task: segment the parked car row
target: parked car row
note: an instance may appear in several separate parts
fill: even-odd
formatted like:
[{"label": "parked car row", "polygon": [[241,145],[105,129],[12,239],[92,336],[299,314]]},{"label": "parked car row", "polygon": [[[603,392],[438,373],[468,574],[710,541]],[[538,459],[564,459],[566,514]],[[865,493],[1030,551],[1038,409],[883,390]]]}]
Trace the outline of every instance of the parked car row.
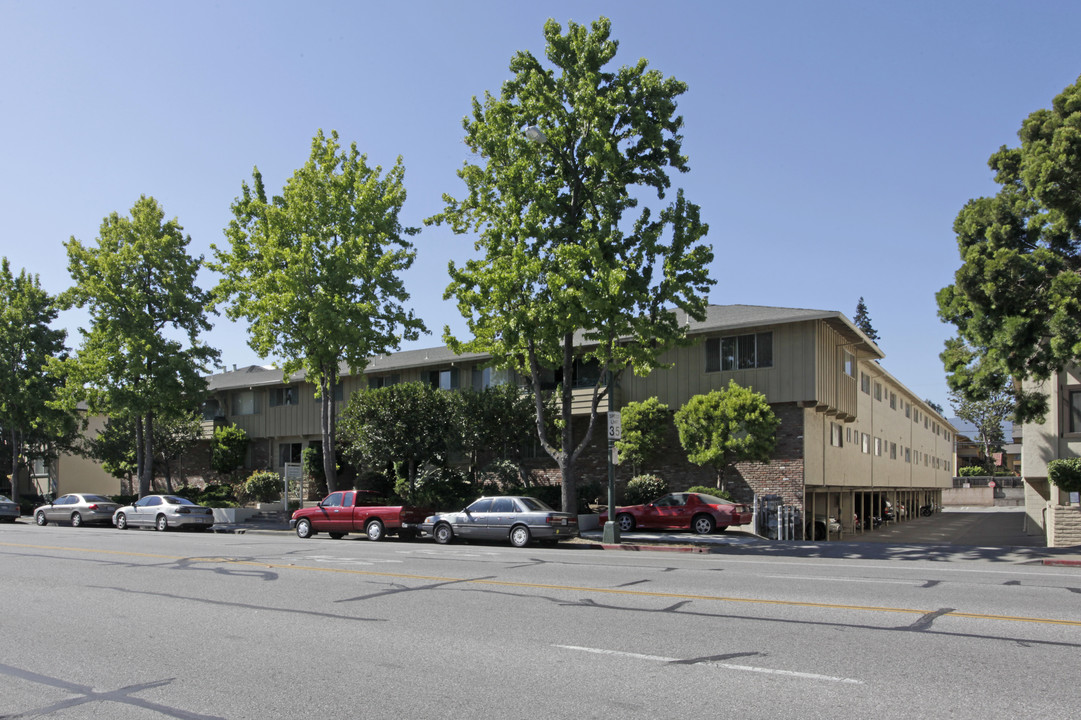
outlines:
[{"label": "parked car row", "polygon": [[37,525],[44,526],[50,522],[65,523],[78,527],[88,524],[113,525],[120,529],[143,526],[165,531],[173,528],[190,527],[203,530],[211,527],[214,522],[212,510],[181,497],[170,495],[148,495],[130,505],[122,506],[108,498],[97,494],[69,493],[34,509],[33,516]]},{"label": "parked car row", "polygon": [[[488,496],[479,498],[459,512],[435,513],[420,508],[387,504],[371,492],[353,490],[331,493],[315,506],[294,511],[289,524],[303,540],[324,532],[334,539],[361,532],[375,542],[393,534],[409,538],[424,535],[443,545],[459,539],[505,541],[522,548],[535,540],[549,544],[579,536],[578,518],[575,514],[557,511],[540,500],[529,496]],[[122,530],[132,527],[152,527],[160,531],[186,527],[204,530],[213,526],[213,510],[174,495],[148,495],[125,507],[101,495],[71,492],[34,509],[35,524],[68,523],[76,528],[86,524],[111,524]],[[624,533],[639,529],[675,529],[707,534],[750,522],[752,513],[747,506],[702,493],[670,493],[650,503],[617,508],[614,519]],[[0,495],[0,519],[18,517],[18,507]],[[601,513],[601,522],[607,522],[608,513]]]}]

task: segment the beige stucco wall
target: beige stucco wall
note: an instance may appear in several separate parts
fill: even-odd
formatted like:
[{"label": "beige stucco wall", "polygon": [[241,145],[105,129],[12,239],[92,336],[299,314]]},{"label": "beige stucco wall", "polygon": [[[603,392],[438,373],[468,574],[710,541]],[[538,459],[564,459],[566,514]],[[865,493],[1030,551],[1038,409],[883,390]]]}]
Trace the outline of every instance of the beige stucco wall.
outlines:
[{"label": "beige stucco wall", "polygon": [[990,507],[994,505],[994,489],[986,487],[954,488],[946,488],[942,490],[942,506],[981,506]]},{"label": "beige stucco wall", "polygon": [[[119,494],[121,489],[121,481],[104,471],[98,463],[78,455],[62,455],[54,465],[55,488],[49,488],[47,478],[36,478],[37,492],[43,495],[52,491],[57,496],[71,492],[84,492],[111,495]],[[95,437],[105,424],[105,418],[101,417],[89,418],[85,434],[89,437]]]}]

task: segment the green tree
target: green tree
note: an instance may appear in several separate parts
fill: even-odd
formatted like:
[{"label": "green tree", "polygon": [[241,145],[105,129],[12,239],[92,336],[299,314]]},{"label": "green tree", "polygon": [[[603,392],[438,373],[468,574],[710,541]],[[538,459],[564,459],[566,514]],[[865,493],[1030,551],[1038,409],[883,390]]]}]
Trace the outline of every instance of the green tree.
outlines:
[{"label": "green tree", "polygon": [[195,446],[203,436],[201,412],[189,410],[181,413],[158,417],[154,427],[155,468],[165,479],[167,492],[174,493],[173,476],[174,464],[182,458],[183,454]]},{"label": "green tree", "polygon": [[19,501],[18,475],[20,467],[28,467],[35,458],[52,459],[57,447],[69,445],[76,431],[76,421],[71,413],[56,409],[49,404],[55,400],[60,378],[49,365],[51,359],[60,359],[64,354],[65,331],[50,328],[58,313],[54,300],[41,286],[38,276],[22,271],[16,276],[12,272],[7,257],[0,260],[0,428],[10,449],[10,468],[13,500]]},{"label": "green tree", "polygon": [[717,471],[717,488],[725,492],[725,477],[727,468],[737,462],[748,461],[769,462],[776,444],[776,432],[781,423],[773,412],[764,395],[730,381],[728,388],[713,391],[705,395],[696,395],[675,413],[674,419],[682,446],[687,453],[688,461],[698,465],[709,465]]},{"label": "green tree", "polygon": [[[974,399],[989,398],[1012,379],[1044,380],[1081,356],[1081,121],[1081,79],[1054,98],[1051,109],[1037,110],[1024,121],[1019,132],[1020,147],[999,149],[988,161],[1000,190],[996,195],[969,200],[953,222],[962,264],[955,274],[954,283],[938,292],[939,317],[957,326],[957,336],[949,340],[942,355],[950,387]],[[1042,419],[1046,409],[1046,394],[1026,390],[1015,395],[1017,423]]]},{"label": "green tree", "polygon": [[868,310],[863,297],[861,296],[858,301],[853,321],[854,323],[868,338],[877,343],[879,339],[879,335],[872,325]]},{"label": "green tree", "polygon": [[449,394],[424,383],[414,382],[358,391],[353,394],[338,423],[338,437],[343,458],[355,464],[380,469],[403,463],[411,492],[415,489],[418,469],[425,464],[440,466],[445,464],[447,453],[452,447],[453,435],[449,430],[453,427],[452,406]]},{"label": "green tree", "polygon": [[653,460],[662,447],[671,415],[671,410],[654,396],[642,402],[629,402],[621,409],[622,439],[614,442],[621,461],[630,462],[632,467],[632,477],[638,475],[642,467]]},{"label": "green tree", "polygon": [[[700,242],[709,228],[699,219],[699,208],[677,191],[675,200],[659,208],[639,207],[653,194],[662,201],[671,184],[669,171],[687,172],[687,158],[681,154],[681,117],[676,114],[676,101],[687,85],[648,68],[646,60],[611,70],[618,43],[610,38],[610,22],[604,17],[587,27],[570,22],[566,35],[552,19],[544,27],[550,69],[527,51],[516,53],[509,67],[514,76],[503,85],[501,95],[474,99],[472,117],[464,119],[465,141],[479,162],[467,162],[459,172],[468,193],[460,200],[445,195],[446,210],[428,222],[447,222],[456,233],[480,233],[476,246],[482,257],[449,267],[451,278],[445,297],[454,297],[474,339],[465,343],[444,332],[451,349],[488,353],[498,367],[514,370],[527,380],[533,395],[537,438],[561,470],[563,510],[577,510],[576,460],[591,440],[600,402],[606,395],[610,371],[615,381],[628,366],[642,377],[658,366],[661,353],[684,341],[687,318],[704,319],[712,249]],[[572,412],[575,366],[594,365],[588,426],[575,446]],[[558,438],[549,434],[544,416],[546,374],[554,369],[560,377]]]},{"label": "green tree", "polygon": [[337,391],[343,361],[355,375],[364,369],[371,357],[397,349],[403,339],[414,340],[425,330],[422,322],[402,305],[409,297],[398,274],[412,266],[416,251],[405,238],[418,230],[400,225],[399,214],[406,197],[401,157],[385,176],[381,167],[370,168],[354,144],[341,153],[336,132],[325,138],[321,130],[312,141],[310,158],[287,182],[281,195],[268,200],[258,168],[253,171],[253,187],[242,184],[242,196],[231,205],[234,217],[225,232],[231,244],[227,250],[214,247],[216,262],[210,266],[224,276],[216,290],[217,298],[228,301],[227,316],[249,320],[249,346],[264,357],[274,355],[284,359],[284,377],[303,369],[321,401],[321,430],[324,453],[324,471],[330,491],[338,489],[334,447]]},{"label": "green tree", "polygon": [[221,425],[215,427],[211,441],[211,468],[217,472],[230,478],[230,483],[236,484],[236,471],[244,465],[250,440],[246,432],[234,423],[227,426]]},{"label": "green tree", "polygon": [[[123,481],[127,487],[138,473],[137,452],[137,431],[139,423],[132,418],[112,417],[98,433],[83,444],[82,453],[98,462],[106,472]],[[174,492],[172,481],[173,463],[200,439],[202,431],[200,415],[193,411],[186,414],[157,416],[153,425],[153,446],[155,455],[153,459],[155,475],[164,475],[167,492]]]},{"label": "green tree", "polygon": [[73,237],[66,244],[73,286],[61,296],[65,306],[87,307],[92,324],[75,356],[62,363],[66,379],[63,402],[72,409],[78,401],[86,401],[89,412],[110,417],[133,418],[136,422],[136,453],[140,496],[149,493],[153,474],[154,420],[159,416],[175,416],[183,410],[200,406],[206,390],[205,374],[219,352],[203,344],[198,336],[211,328],[206,316],[210,297],[196,285],[196,276],[202,266],[202,257],[192,258],[187,251],[190,241],[176,219],[164,222],[164,211],[153,197],[142,196],[134,205],[129,218],[114,212],[104,219],[96,246],[85,246]]},{"label": "green tree", "polygon": [[84,447],[83,454],[99,463],[105,471],[123,482],[122,491],[126,495],[132,484],[132,479],[138,475],[138,467],[136,453],[136,431],[137,421],[129,418],[111,417],[106,422],[105,426],[93,437],[87,440]]},{"label": "green tree", "polygon": [[451,398],[461,449],[469,459],[468,478],[475,483],[478,467],[483,454],[492,454],[513,462],[517,468],[518,480],[524,483],[526,475],[522,466],[522,448],[534,437],[535,427],[534,409],[531,397],[525,394],[515,385],[509,383],[491,386],[478,390],[467,389],[453,393]]},{"label": "green tree", "polygon": [[982,446],[984,467],[988,475],[994,475],[994,453],[1001,450],[1004,441],[1003,422],[1013,415],[1016,403],[1012,384],[1004,385],[985,397],[974,399],[967,396],[959,390],[951,390],[949,394],[951,405],[957,417],[975,426],[976,439]]},{"label": "green tree", "polygon": [[944,416],[944,410],[943,406],[932,400],[924,398],[924,401],[929,407],[940,415]]}]

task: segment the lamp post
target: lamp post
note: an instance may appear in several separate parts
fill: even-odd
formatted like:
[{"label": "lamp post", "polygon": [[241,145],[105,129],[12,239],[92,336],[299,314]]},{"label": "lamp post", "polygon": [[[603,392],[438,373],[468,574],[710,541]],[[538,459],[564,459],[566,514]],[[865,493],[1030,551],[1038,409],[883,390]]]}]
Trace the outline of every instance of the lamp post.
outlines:
[{"label": "lamp post", "polygon": [[[608,401],[607,426],[607,463],[608,485],[607,499],[608,519],[604,526],[602,534],[602,542],[609,544],[616,544],[620,542],[619,529],[615,521],[614,514],[616,509],[615,498],[615,465],[614,461],[615,449],[614,442],[621,438],[621,425],[619,413],[614,411],[613,390],[613,378],[611,370],[607,368],[606,385],[606,392]],[[548,140],[542,129],[535,124],[522,128],[522,134],[531,142],[538,144],[547,144]]]}]

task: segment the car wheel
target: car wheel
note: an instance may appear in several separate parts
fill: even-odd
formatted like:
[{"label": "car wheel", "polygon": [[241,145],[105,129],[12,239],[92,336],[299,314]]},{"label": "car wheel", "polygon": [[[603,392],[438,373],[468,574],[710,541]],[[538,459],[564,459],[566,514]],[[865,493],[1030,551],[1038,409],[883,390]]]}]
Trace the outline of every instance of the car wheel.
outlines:
[{"label": "car wheel", "polygon": [[710,534],[714,531],[716,524],[712,516],[702,514],[694,517],[691,524],[693,532],[700,535],[705,535]]},{"label": "car wheel", "polygon": [[381,521],[377,520],[370,520],[365,527],[365,531],[370,541],[382,541],[385,537],[384,527]]},{"label": "car wheel", "polygon": [[164,532],[168,530],[168,522],[166,517],[163,513],[162,515],[157,516],[156,525],[156,529],[159,531]]},{"label": "car wheel", "polygon": [[436,543],[441,544],[448,544],[453,541],[454,537],[453,531],[449,524],[441,523],[436,525],[433,531],[433,537]]},{"label": "car wheel", "polygon": [[300,519],[296,526],[296,532],[299,538],[304,539],[308,539],[314,535],[310,521],[306,519]]},{"label": "car wheel", "polygon": [[531,534],[528,528],[523,525],[518,525],[511,529],[509,538],[512,545],[519,548],[527,546],[531,539]]},{"label": "car wheel", "polygon": [[47,525],[47,519],[43,511],[39,511],[35,517],[35,521],[38,526],[43,526]]},{"label": "car wheel", "polygon": [[73,527],[81,527],[83,524],[83,520],[81,514],[78,512],[74,512],[71,516],[71,523]]},{"label": "car wheel", "polygon": [[616,522],[620,530],[624,532],[629,532],[634,530],[636,526],[636,522],[633,516],[627,513],[623,513],[616,516]]},{"label": "car wheel", "polygon": [[116,519],[116,528],[123,530],[127,529],[128,525],[126,515],[125,513],[119,513]]},{"label": "car wheel", "polygon": [[343,538],[346,534],[347,533],[334,532],[330,532],[332,533],[328,533],[329,537],[336,540]]}]

